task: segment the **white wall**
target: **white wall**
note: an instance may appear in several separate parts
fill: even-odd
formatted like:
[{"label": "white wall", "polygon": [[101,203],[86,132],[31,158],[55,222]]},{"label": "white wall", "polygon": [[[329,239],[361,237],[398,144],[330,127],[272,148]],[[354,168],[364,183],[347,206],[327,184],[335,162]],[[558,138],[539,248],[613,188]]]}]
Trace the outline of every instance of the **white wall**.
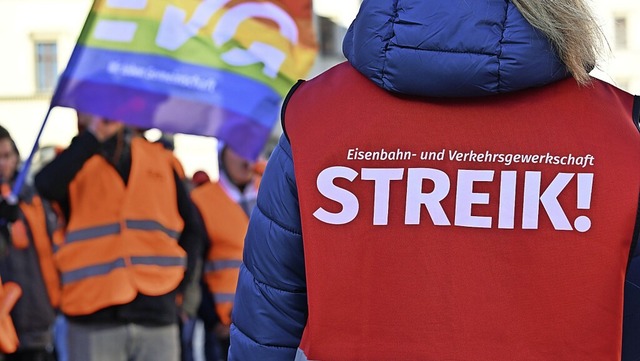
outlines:
[{"label": "white wall", "polygon": [[[636,94],[640,94],[640,1],[636,0],[593,0],[594,8],[600,19],[600,24],[611,48],[611,51],[601,64],[601,70],[592,73],[596,76],[620,86],[626,90]],[[619,16],[623,16],[627,18],[627,37],[628,45],[627,49],[615,49],[614,26],[614,19]]]},{"label": "white wall", "polygon": [[58,62],[60,71],[64,68],[74,46],[91,4],[91,0],[2,0],[0,6],[0,46],[3,50],[0,59],[0,96],[32,96],[35,92],[35,61],[34,40],[56,40],[58,44]]}]

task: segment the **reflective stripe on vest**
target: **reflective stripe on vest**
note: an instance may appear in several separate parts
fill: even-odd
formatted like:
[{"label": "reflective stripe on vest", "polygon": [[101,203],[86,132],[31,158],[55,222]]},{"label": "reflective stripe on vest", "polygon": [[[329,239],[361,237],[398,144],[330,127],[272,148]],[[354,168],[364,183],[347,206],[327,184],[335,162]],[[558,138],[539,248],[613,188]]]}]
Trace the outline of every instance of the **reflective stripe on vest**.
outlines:
[{"label": "reflective stripe on vest", "polygon": [[[119,234],[121,231],[121,227],[120,223],[115,223],[83,229],[81,229],[76,231],[68,232],[64,243],[69,244],[80,241],[84,241],[105,236]],[[168,229],[157,222],[152,220],[126,220],[125,224],[128,229],[136,230],[155,231],[159,231],[176,240],[179,239],[181,232]]]},{"label": "reflective stripe on vest", "polygon": [[[105,264],[95,265],[67,272],[61,274],[62,284],[65,285],[88,278],[107,274],[118,268],[126,267],[127,262],[121,258],[119,259]],[[163,267],[174,267],[178,266],[182,267],[186,267],[186,259],[177,257],[133,257],[129,260],[131,265],[153,265]]]},{"label": "reflective stripe on vest", "polygon": [[93,277],[107,274],[117,268],[123,268],[126,264],[124,259],[119,259],[112,262],[98,265],[95,265],[71,271],[65,272],[61,274],[62,284],[65,285],[85,279],[89,277]]},{"label": "reflective stripe on vest", "polygon": [[161,224],[155,221],[137,220],[127,220],[126,223],[127,228],[131,229],[153,231],[159,231],[164,233],[171,238],[178,240],[180,236],[181,232],[176,230],[172,230],[165,227]]},{"label": "reflective stripe on vest", "polygon": [[[208,261],[205,263],[204,270],[205,274],[212,278],[222,275],[221,271],[230,271],[234,273],[238,271],[242,263],[240,260],[221,260],[219,261]],[[210,289],[210,292],[212,292],[215,304],[226,310],[225,304],[234,303],[235,296],[235,292],[226,293]],[[213,280],[209,282],[215,284]]]},{"label": "reflective stripe on vest", "polygon": [[203,270],[207,273],[227,269],[239,269],[242,263],[242,260],[220,260],[218,261],[207,261]]},{"label": "reflective stripe on vest", "polygon": [[65,244],[70,244],[75,242],[88,240],[105,236],[119,234],[122,226],[118,223],[106,225],[93,227],[85,229],[81,229],[76,231],[72,231],[68,232],[65,238]]},{"label": "reflective stripe on vest", "polygon": [[345,62],[296,88],[284,111],[284,129],[291,145],[302,229],[308,297],[308,317],[300,347],[311,360],[488,360],[584,361],[619,360],[621,350],[624,279],[634,228],[640,188],[640,135],[631,119],[633,96],[598,80],[583,88],[570,78],[542,87],[497,96],[469,99],[433,99],[398,96],[384,91]]},{"label": "reflective stripe on vest", "polygon": [[228,303],[233,303],[235,298],[235,293],[223,293],[216,292],[212,293],[214,297],[214,301],[216,305]]}]

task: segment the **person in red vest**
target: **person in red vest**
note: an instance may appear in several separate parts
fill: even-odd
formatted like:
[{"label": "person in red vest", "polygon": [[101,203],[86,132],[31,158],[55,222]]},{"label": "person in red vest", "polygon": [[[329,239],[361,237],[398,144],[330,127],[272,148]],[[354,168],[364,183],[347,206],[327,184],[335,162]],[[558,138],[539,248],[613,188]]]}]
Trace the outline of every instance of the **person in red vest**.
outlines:
[{"label": "person in red vest", "polygon": [[174,157],[159,144],[151,143],[123,124],[91,114],[79,113],[79,122],[86,126],[86,130],[80,133],[66,149],[36,175],[35,183],[42,196],[58,203],[67,221],[64,238],[55,240],[55,262],[61,278],[60,308],[68,322],[68,361],[95,360],[175,361],[179,358],[178,300],[185,284],[189,283],[194,274],[196,261],[201,252],[200,227],[195,210],[179,174]]},{"label": "person in red vest", "polygon": [[601,33],[586,0],[535,1],[365,0],[346,35],[342,46],[347,60],[309,81],[300,81],[288,95],[282,112],[284,133],[270,159],[247,234],[232,318],[230,360],[478,360],[596,361],[621,359],[625,276],[630,258],[637,254],[640,165],[639,98],[588,75],[597,62]]},{"label": "person in red vest", "polygon": [[[21,290],[21,295],[12,307],[8,316],[15,329],[18,344],[8,343],[12,347],[4,349],[6,361],[43,361],[54,360],[52,328],[55,316],[54,308],[57,304],[59,297],[59,280],[52,259],[51,234],[53,230],[52,220],[48,217],[49,205],[41,200],[31,184],[24,185],[20,191],[17,204],[10,200],[10,193],[18,174],[19,153],[15,143],[8,131],[0,125],[0,185],[2,196],[0,203],[0,276],[2,280]],[[5,338],[14,334],[10,331],[0,327],[0,345],[7,345]],[[0,294],[0,310],[5,308],[9,291]],[[6,318],[2,323],[2,327],[7,325]]]},{"label": "person in red vest", "polygon": [[244,240],[250,216],[255,206],[262,169],[262,162],[249,160],[242,157],[224,143],[219,142],[218,153],[219,178],[215,181],[210,181],[204,173],[196,173],[193,178],[196,185],[190,195],[200,214],[209,240],[203,274],[203,294],[199,312],[199,316],[203,321],[205,328],[205,357],[207,361],[226,360],[229,346],[229,327],[231,323],[231,314],[242,256]]}]

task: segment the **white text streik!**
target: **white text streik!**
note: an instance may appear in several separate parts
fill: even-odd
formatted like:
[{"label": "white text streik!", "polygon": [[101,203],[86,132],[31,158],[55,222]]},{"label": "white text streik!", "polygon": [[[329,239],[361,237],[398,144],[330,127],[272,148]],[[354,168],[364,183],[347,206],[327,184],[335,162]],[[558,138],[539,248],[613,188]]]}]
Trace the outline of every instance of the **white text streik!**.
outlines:
[{"label": "white text streik!", "polygon": [[[372,225],[383,226],[388,224],[390,189],[391,182],[406,180],[406,195],[404,224],[409,225],[417,225],[424,221],[420,218],[422,207],[426,208],[432,223],[437,226],[451,226],[452,224],[441,203],[449,194],[452,189],[455,193],[455,210],[453,226],[480,228],[491,228],[494,221],[493,217],[472,215],[472,205],[485,205],[498,201],[498,213],[497,220],[499,229],[515,229],[516,191],[517,171],[499,171],[500,192],[498,197],[492,199],[488,193],[474,192],[474,182],[494,182],[496,172],[492,170],[457,170],[457,184],[452,185],[449,176],[443,171],[433,168],[362,168],[360,172],[345,166],[334,166],[323,170],[317,177],[317,190],[325,197],[342,205],[342,210],[337,213],[330,212],[321,207],[314,212],[314,217],[327,224],[342,225],[351,222],[358,216],[361,201],[351,192],[334,184],[335,179],[342,178],[352,182],[359,176],[361,180],[374,181],[373,212]],[[538,229],[541,204],[555,230],[571,231],[587,232],[591,227],[591,220],[586,216],[577,217],[572,226],[557,198],[575,177],[577,181],[577,209],[590,210],[594,175],[590,173],[558,173],[545,190],[541,189],[542,172],[538,171],[525,171],[524,176],[524,192],[522,208],[522,229]],[[434,183],[433,191],[423,194],[423,183],[426,179]]]}]

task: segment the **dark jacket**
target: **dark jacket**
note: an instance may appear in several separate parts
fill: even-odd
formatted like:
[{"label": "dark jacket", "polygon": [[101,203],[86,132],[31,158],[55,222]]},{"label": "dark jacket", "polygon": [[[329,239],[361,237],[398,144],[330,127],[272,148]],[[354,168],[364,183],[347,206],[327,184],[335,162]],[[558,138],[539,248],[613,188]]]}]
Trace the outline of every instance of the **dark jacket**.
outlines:
[{"label": "dark jacket", "polygon": [[[34,245],[33,233],[23,213],[19,210],[18,219],[25,225],[29,242],[27,248],[16,247],[12,241],[13,235],[12,228],[14,223],[5,223],[0,226],[0,241],[2,245],[0,255],[0,272],[3,282],[15,282],[22,288],[22,295],[10,313],[20,341],[19,350],[30,349],[44,349],[52,346],[52,334],[51,330],[55,317],[55,312],[50,302],[41,271],[38,254]],[[30,204],[35,196],[34,189],[28,185],[24,185],[20,193],[19,200]]]}]

